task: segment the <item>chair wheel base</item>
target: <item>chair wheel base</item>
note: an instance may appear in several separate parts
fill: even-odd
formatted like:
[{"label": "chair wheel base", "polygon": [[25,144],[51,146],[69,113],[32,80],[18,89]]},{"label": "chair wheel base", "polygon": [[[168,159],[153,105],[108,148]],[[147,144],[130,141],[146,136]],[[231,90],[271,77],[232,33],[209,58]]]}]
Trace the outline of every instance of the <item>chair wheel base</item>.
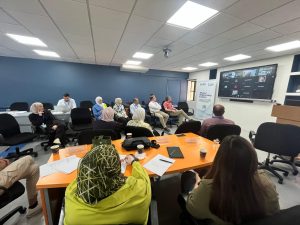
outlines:
[{"label": "chair wheel base", "polygon": [[289,173],[288,172],[284,172],[283,175],[287,177]]},{"label": "chair wheel base", "polygon": [[298,171],[293,171],[293,173],[292,173],[295,177],[298,173]]},{"label": "chair wheel base", "polygon": [[27,209],[24,207],[22,207],[19,211],[20,214],[25,214]]},{"label": "chair wheel base", "polygon": [[283,184],[283,180],[278,180],[279,185],[280,184]]}]

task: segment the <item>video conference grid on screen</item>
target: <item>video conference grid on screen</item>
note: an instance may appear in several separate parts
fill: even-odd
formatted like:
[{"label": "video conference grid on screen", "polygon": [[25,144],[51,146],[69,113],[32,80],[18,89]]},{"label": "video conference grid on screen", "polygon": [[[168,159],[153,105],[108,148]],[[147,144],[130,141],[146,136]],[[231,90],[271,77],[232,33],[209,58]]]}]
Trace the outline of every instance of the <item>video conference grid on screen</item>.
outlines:
[{"label": "video conference grid on screen", "polygon": [[273,88],[276,76],[277,64],[272,64],[274,65],[269,65],[236,70],[232,71],[227,71],[221,72],[220,77],[219,91],[218,96],[221,97],[237,98],[242,99],[271,99],[273,92]]}]

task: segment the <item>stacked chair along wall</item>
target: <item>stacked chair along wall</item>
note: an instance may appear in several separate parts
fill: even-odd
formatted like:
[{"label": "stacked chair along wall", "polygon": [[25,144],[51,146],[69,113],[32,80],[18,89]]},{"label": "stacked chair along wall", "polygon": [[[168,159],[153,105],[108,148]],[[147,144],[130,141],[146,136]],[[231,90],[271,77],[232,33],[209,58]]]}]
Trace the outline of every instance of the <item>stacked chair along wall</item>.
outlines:
[{"label": "stacked chair along wall", "polygon": [[4,224],[9,221],[9,222],[13,222],[9,220],[17,213],[23,214],[26,212],[26,208],[17,204],[18,200],[25,192],[25,187],[18,181],[17,181],[9,188],[8,189],[4,187],[0,186],[0,190],[4,191],[0,196],[0,225]]},{"label": "stacked chair along wall", "polygon": [[78,143],[79,145],[88,144],[92,144],[92,141],[95,136],[107,136],[111,137],[111,140],[116,140],[121,138],[121,137],[120,133],[118,133],[113,130],[106,129],[103,129],[99,130],[86,130],[79,133],[78,138]]},{"label": "stacked chair along wall", "polygon": [[213,125],[208,128],[206,138],[209,138],[207,139],[212,140],[219,139],[220,143],[226,136],[233,135],[240,135],[241,131],[241,130],[240,126],[231,124],[216,124],[218,125]]},{"label": "stacked chair along wall", "polygon": [[178,102],[178,107],[176,108],[181,109],[189,116],[193,116],[194,114],[194,109],[189,109],[189,107],[187,103],[188,102]]},{"label": "stacked chair along wall", "polygon": [[184,122],[179,126],[175,132],[175,134],[178,134],[191,132],[195,134],[199,135],[201,128],[201,122],[199,121],[187,121],[189,122]]},{"label": "stacked chair along wall", "polygon": [[[288,176],[289,172],[284,169],[275,167],[270,164],[275,163],[273,162],[287,164],[291,166],[293,171],[292,173],[297,176],[298,172],[297,168],[294,162],[294,158],[299,154],[300,150],[300,143],[299,139],[300,135],[300,127],[294,125],[273,123],[271,122],[267,122],[260,125],[256,133],[250,131],[249,137],[253,143],[254,147],[257,149],[267,152],[268,154],[267,158],[264,163],[260,165],[260,169],[264,169],[270,172],[278,178],[278,181],[281,185],[283,182],[283,178],[277,171],[283,172],[283,176]],[[270,154],[272,153],[276,155],[285,156],[289,158],[287,159],[282,158],[281,160],[270,160]]]},{"label": "stacked chair along wall", "polygon": [[26,102],[15,102],[11,104],[9,108],[11,111],[29,111],[29,104]]},{"label": "stacked chair along wall", "polygon": [[[27,132],[21,133],[19,124],[13,116],[9,114],[0,114],[0,145],[12,146],[20,144],[27,143],[31,141],[33,141],[33,139],[37,137],[37,135]],[[38,153],[33,151],[32,147],[31,149],[28,149],[21,152],[16,149],[16,153],[11,154],[6,158],[16,158],[16,159],[22,156],[29,155],[33,155],[31,156],[37,157]]]},{"label": "stacked chair along wall", "polygon": [[[241,223],[241,225],[295,225],[299,223],[295,221],[300,221],[300,205],[296,205],[298,206],[289,207],[291,208],[281,210],[277,213],[273,215],[264,217],[256,220],[248,221],[244,223]],[[186,195],[182,194],[179,194],[177,200],[180,207],[182,211],[180,215],[180,224],[189,225],[207,225],[211,224],[211,221],[206,219],[207,220],[200,220],[195,218],[187,211],[186,206]]]},{"label": "stacked chair along wall", "polygon": [[71,116],[72,124],[70,125],[72,130],[77,131],[81,131],[85,130],[92,129],[92,118],[90,110],[87,108],[75,108],[71,110]]},{"label": "stacked chair along wall", "polygon": [[52,103],[44,102],[46,103],[42,103],[45,110],[54,110],[54,107]]}]

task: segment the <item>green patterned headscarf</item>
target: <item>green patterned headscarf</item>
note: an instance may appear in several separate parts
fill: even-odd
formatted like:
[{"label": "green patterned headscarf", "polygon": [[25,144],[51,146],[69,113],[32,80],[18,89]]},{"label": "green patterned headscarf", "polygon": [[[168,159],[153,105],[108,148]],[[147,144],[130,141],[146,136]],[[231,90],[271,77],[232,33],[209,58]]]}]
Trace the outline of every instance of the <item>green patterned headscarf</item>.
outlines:
[{"label": "green patterned headscarf", "polygon": [[81,161],[78,169],[77,184],[77,191],[76,195],[82,199],[85,203],[90,204],[97,204],[101,200],[109,196],[115,192],[123,186],[126,178],[121,174],[121,167],[119,155],[113,145],[107,143],[103,143],[96,146],[89,152],[86,155]]}]

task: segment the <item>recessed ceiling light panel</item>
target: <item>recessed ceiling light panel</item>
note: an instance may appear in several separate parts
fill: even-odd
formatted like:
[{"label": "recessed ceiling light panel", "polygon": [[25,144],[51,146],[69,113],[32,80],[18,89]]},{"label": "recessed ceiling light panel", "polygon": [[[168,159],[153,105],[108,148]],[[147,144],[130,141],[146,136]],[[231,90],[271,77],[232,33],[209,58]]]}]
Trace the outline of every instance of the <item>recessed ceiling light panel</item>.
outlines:
[{"label": "recessed ceiling light panel", "polygon": [[142,59],[148,59],[152,57],[154,55],[152,53],[138,52],[136,52],[133,56],[133,58]]},{"label": "recessed ceiling light panel", "polygon": [[14,34],[6,33],[7,36],[18,42],[22,44],[29,45],[44,47],[47,47],[47,45],[38,38],[34,37],[19,35]]},{"label": "recessed ceiling light panel", "polygon": [[250,58],[252,57],[247,55],[242,54],[238,54],[236,55],[224,58],[224,60],[231,61],[237,61]]},{"label": "recessed ceiling light panel", "polygon": [[128,60],[124,63],[127,65],[139,65],[143,62],[140,61],[130,60]]},{"label": "recessed ceiling light panel", "polygon": [[192,29],[196,27],[218,13],[218,11],[208,7],[199,4],[191,1],[188,1],[184,4],[183,4],[181,8],[176,11],[174,15],[167,21],[167,24],[173,25],[189,29]]},{"label": "recessed ceiling light panel", "polygon": [[195,67],[185,67],[181,69],[185,71],[191,71],[199,69]]},{"label": "recessed ceiling light panel", "polygon": [[208,67],[215,66],[219,64],[217,63],[211,62],[207,62],[205,63],[199,64],[199,66]]},{"label": "recessed ceiling light panel", "polygon": [[39,55],[44,56],[51,57],[60,58],[60,57],[57,53],[52,51],[38,50],[32,50]]},{"label": "recessed ceiling light panel", "polygon": [[296,41],[286,42],[288,43],[283,43],[281,44],[268,47],[265,49],[267,50],[275,52],[278,52],[285,51],[293,49],[298,48],[300,47],[300,41],[298,40],[294,40]]}]

